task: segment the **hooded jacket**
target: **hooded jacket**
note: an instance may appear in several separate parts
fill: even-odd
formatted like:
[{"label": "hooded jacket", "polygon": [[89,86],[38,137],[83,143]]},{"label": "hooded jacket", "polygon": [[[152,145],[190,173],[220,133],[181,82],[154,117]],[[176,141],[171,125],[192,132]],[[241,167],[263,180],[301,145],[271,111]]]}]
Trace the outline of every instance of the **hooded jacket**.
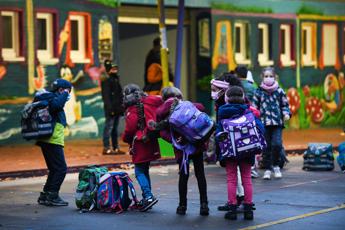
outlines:
[{"label": "hooded jacket", "polygon": [[[122,136],[123,141],[129,144],[132,156],[132,160],[134,164],[148,162],[159,159],[160,157],[159,147],[157,138],[151,139],[147,141],[142,139],[144,135],[142,130],[139,127],[140,117],[138,107],[139,106],[133,105],[128,107],[126,113],[126,123],[124,132]],[[163,102],[160,96],[145,96],[139,101],[144,104],[145,113],[154,114],[156,113],[156,108],[160,106]],[[148,120],[146,120],[145,125],[148,126]]]},{"label": "hooded jacket", "polygon": [[123,99],[122,86],[121,86],[119,78],[117,74],[114,75],[116,76],[110,76],[101,82],[102,100],[103,98],[105,114],[106,116],[110,116],[123,115],[124,110],[123,105]]}]

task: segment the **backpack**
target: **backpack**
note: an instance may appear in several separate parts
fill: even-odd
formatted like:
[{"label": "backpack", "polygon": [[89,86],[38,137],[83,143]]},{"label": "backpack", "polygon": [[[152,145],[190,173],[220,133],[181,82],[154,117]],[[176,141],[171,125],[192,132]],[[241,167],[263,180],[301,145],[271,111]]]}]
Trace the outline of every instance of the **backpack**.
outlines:
[{"label": "backpack", "polygon": [[345,173],[345,142],[344,142],[340,144],[339,144],[338,148],[339,154],[337,158],[337,161],[339,166],[344,173]]},{"label": "backpack", "polygon": [[[199,111],[193,103],[189,101],[179,101],[175,98],[170,111],[169,123],[172,133],[176,132],[186,139],[186,142],[193,144],[201,143],[209,138],[212,134],[215,128],[215,123],[206,113]],[[175,147],[179,148],[181,147],[176,139],[174,135],[172,135],[172,140]]]},{"label": "backpack", "polygon": [[21,112],[21,133],[24,139],[29,140],[35,139],[39,139],[49,137],[53,134],[55,125],[55,123],[49,111],[49,100],[42,100],[40,101],[35,101],[31,103],[26,104],[24,108]]},{"label": "backpack", "polygon": [[[137,199],[135,189],[132,181],[128,174],[124,172],[112,172],[108,173],[101,177],[100,181],[100,185],[98,189],[97,196],[97,207],[99,210],[111,212],[121,213],[129,208],[133,200],[134,204],[132,205],[136,205],[139,203]],[[129,196],[130,191],[132,198],[131,200]]]},{"label": "backpack", "polygon": [[227,137],[223,141],[219,141],[219,145],[221,154],[220,159],[235,158],[240,159],[250,157],[256,154],[260,154],[266,146],[266,142],[264,136],[256,126],[255,118],[253,113],[249,112],[239,117],[224,119],[220,121],[224,131],[227,133]]},{"label": "backpack", "polygon": [[333,149],[332,144],[326,143],[309,143],[308,146],[307,150],[305,151],[303,156],[304,160],[303,166],[302,170],[315,170],[326,171],[333,170],[334,168],[334,162]]},{"label": "backpack", "polygon": [[84,169],[80,170],[79,175],[79,182],[76,191],[75,198],[75,202],[77,207],[82,210],[88,210],[90,211],[96,207],[97,190],[98,190],[100,179],[100,178],[109,171],[106,167],[100,167],[95,165],[91,165]]}]

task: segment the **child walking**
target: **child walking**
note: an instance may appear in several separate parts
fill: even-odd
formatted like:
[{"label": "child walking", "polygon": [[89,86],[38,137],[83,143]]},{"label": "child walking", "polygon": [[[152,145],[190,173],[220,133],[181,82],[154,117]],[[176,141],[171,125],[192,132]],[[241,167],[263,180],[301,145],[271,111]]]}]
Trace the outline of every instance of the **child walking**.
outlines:
[{"label": "child walking", "polygon": [[[258,152],[251,152],[244,156],[239,154],[229,155],[222,151],[220,155],[220,160],[226,167],[229,211],[225,214],[224,218],[232,220],[237,220],[237,205],[236,192],[238,176],[238,168],[239,166],[243,186],[244,188],[244,199],[243,203],[244,209],[244,218],[249,220],[253,219],[253,191],[251,177],[251,165],[253,164],[255,155]],[[232,119],[251,113],[248,106],[245,101],[244,90],[238,86],[230,86],[225,95],[225,104],[219,108],[218,115],[218,123],[216,133],[216,140],[218,144],[224,141],[233,146],[232,149],[236,148],[233,144],[228,138],[230,134],[224,129],[222,120],[227,119]],[[259,119],[255,117],[256,129],[263,133],[264,131],[263,126]]]},{"label": "child walking", "polygon": [[[167,87],[163,88],[161,92],[164,103],[157,109],[157,122],[161,127],[158,128],[162,131],[160,133],[162,138],[171,143],[171,135],[169,125],[167,121],[169,117],[171,109],[175,100],[182,100],[182,95],[181,91],[177,88],[173,87]],[[207,148],[207,144],[201,144],[198,146],[194,146],[195,150],[193,154],[189,156],[189,160],[193,160],[195,175],[197,179],[200,197],[200,215],[205,216],[209,215],[208,201],[207,194],[207,184],[204,171],[203,157],[203,153]],[[188,189],[187,187],[189,176],[189,163],[187,162],[186,166],[186,170],[184,170],[183,154],[181,150],[174,148],[175,156],[179,165],[179,185],[178,183],[179,190],[179,204],[176,211],[177,215],[185,215],[187,208],[187,193]],[[205,107],[198,103],[193,104],[201,111],[203,111]]]},{"label": "child walking", "polygon": [[142,199],[139,205],[139,210],[145,212],[158,202],[158,199],[153,195],[152,190],[150,176],[149,174],[150,162],[159,159],[160,155],[157,137],[151,137],[147,128],[147,124],[149,120],[148,114],[155,114],[155,109],[162,104],[161,96],[147,96],[140,88],[140,87],[134,84],[130,84],[124,87],[124,105],[126,109],[126,120],[125,129],[122,137],[124,142],[128,143],[130,146],[130,153],[132,156],[132,161],[135,166],[135,175],[142,191]]},{"label": "child walking", "polygon": [[291,115],[287,98],[283,89],[279,87],[274,69],[271,66],[263,69],[261,76],[262,78],[262,82],[260,86],[256,91],[253,98],[253,106],[260,110],[261,116],[261,120],[265,127],[265,138],[267,142],[267,147],[263,154],[263,163],[265,171],[262,179],[271,180],[271,170],[273,169],[275,178],[281,178],[282,176],[279,165],[279,162],[282,149],[282,131],[284,127],[284,121],[288,121],[290,119]]}]

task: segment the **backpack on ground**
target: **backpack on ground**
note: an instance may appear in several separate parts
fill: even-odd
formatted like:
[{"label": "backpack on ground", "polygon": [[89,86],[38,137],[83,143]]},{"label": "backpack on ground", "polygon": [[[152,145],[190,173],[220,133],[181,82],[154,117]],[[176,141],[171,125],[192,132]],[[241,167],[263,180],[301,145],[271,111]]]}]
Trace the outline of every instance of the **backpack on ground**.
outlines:
[{"label": "backpack on ground", "polygon": [[21,132],[24,139],[28,140],[44,138],[49,137],[53,134],[55,125],[55,123],[49,111],[49,100],[43,100],[41,101],[35,101],[31,103],[26,104],[24,108],[21,112]]},{"label": "backpack on ground", "polygon": [[[133,206],[139,203],[138,202],[132,180],[127,173],[123,172],[111,172],[102,176],[100,180],[100,185],[98,189],[97,196],[97,208],[103,211],[120,213],[126,210],[130,207],[133,202]],[[129,196],[130,192],[132,196],[132,200]]]},{"label": "backpack on ground", "polygon": [[76,190],[75,199],[76,205],[79,209],[83,210],[87,210],[91,211],[92,209],[96,208],[97,202],[96,204],[97,192],[99,186],[100,178],[109,171],[106,167],[100,167],[95,165],[89,166],[88,166],[87,168],[80,170],[79,175],[79,182]]},{"label": "backpack on ground", "polygon": [[[187,142],[194,144],[200,143],[208,139],[212,134],[215,128],[215,123],[206,113],[199,111],[193,103],[189,101],[182,101],[178,102],[175,98],[170,112],[169,123],[172,132],[170,133],[176,132],[186,139]],[[172,134],[173,144],[179,146],[178,142]]]},{"label": "backpack on ground", "polygon": [[329,171],[334,169],[334,162],[333,149],[332,144],[326,143],[310,143],[308,146],[307,150],[305,151],[303,156],[304,160],[303,166],[303,170],[312,170]]},{"label": "backpack on ground", "polygon": [[220,159],[235,158],[241,159],[242,158],[250,157],[256,154],[260,154],[266,147],[266,142],[264,136],[256,126],[255,118],[252,112],[248,112],[241,116],[235,118],[223,119],[220,121],[224,131],[222,134],[226,136],[219,141],[220,153]]},{"label": "backpack on ground", "polygon": [[342,172],[343,171],[345,174],[345,142],[341,142],[343,143],[339,144],[338,148],[339,154],[337,158],[337,161],[339,166]]}]

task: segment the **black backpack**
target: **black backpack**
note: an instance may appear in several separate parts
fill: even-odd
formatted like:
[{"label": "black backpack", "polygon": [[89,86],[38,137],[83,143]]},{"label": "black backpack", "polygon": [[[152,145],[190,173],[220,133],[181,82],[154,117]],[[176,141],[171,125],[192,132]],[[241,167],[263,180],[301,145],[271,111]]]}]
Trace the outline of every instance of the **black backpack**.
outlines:
[{"label": "black backpack", "polygon": [[34,101],[34,102],[26,104],[24,108],[21,112],[21,132],[24,139],[28,140],[44,138],[49,137],[53,134],[55,123],[49,111],[49,100]]},{"label": "black backpack", "polygon": [[334,162],[333,149],[332,144],[326,143],[309,143],[308,148],[304,153],[303,157],[304,159],[303,166],[302,170],[308,170],[329,171],[334,169]]}]

